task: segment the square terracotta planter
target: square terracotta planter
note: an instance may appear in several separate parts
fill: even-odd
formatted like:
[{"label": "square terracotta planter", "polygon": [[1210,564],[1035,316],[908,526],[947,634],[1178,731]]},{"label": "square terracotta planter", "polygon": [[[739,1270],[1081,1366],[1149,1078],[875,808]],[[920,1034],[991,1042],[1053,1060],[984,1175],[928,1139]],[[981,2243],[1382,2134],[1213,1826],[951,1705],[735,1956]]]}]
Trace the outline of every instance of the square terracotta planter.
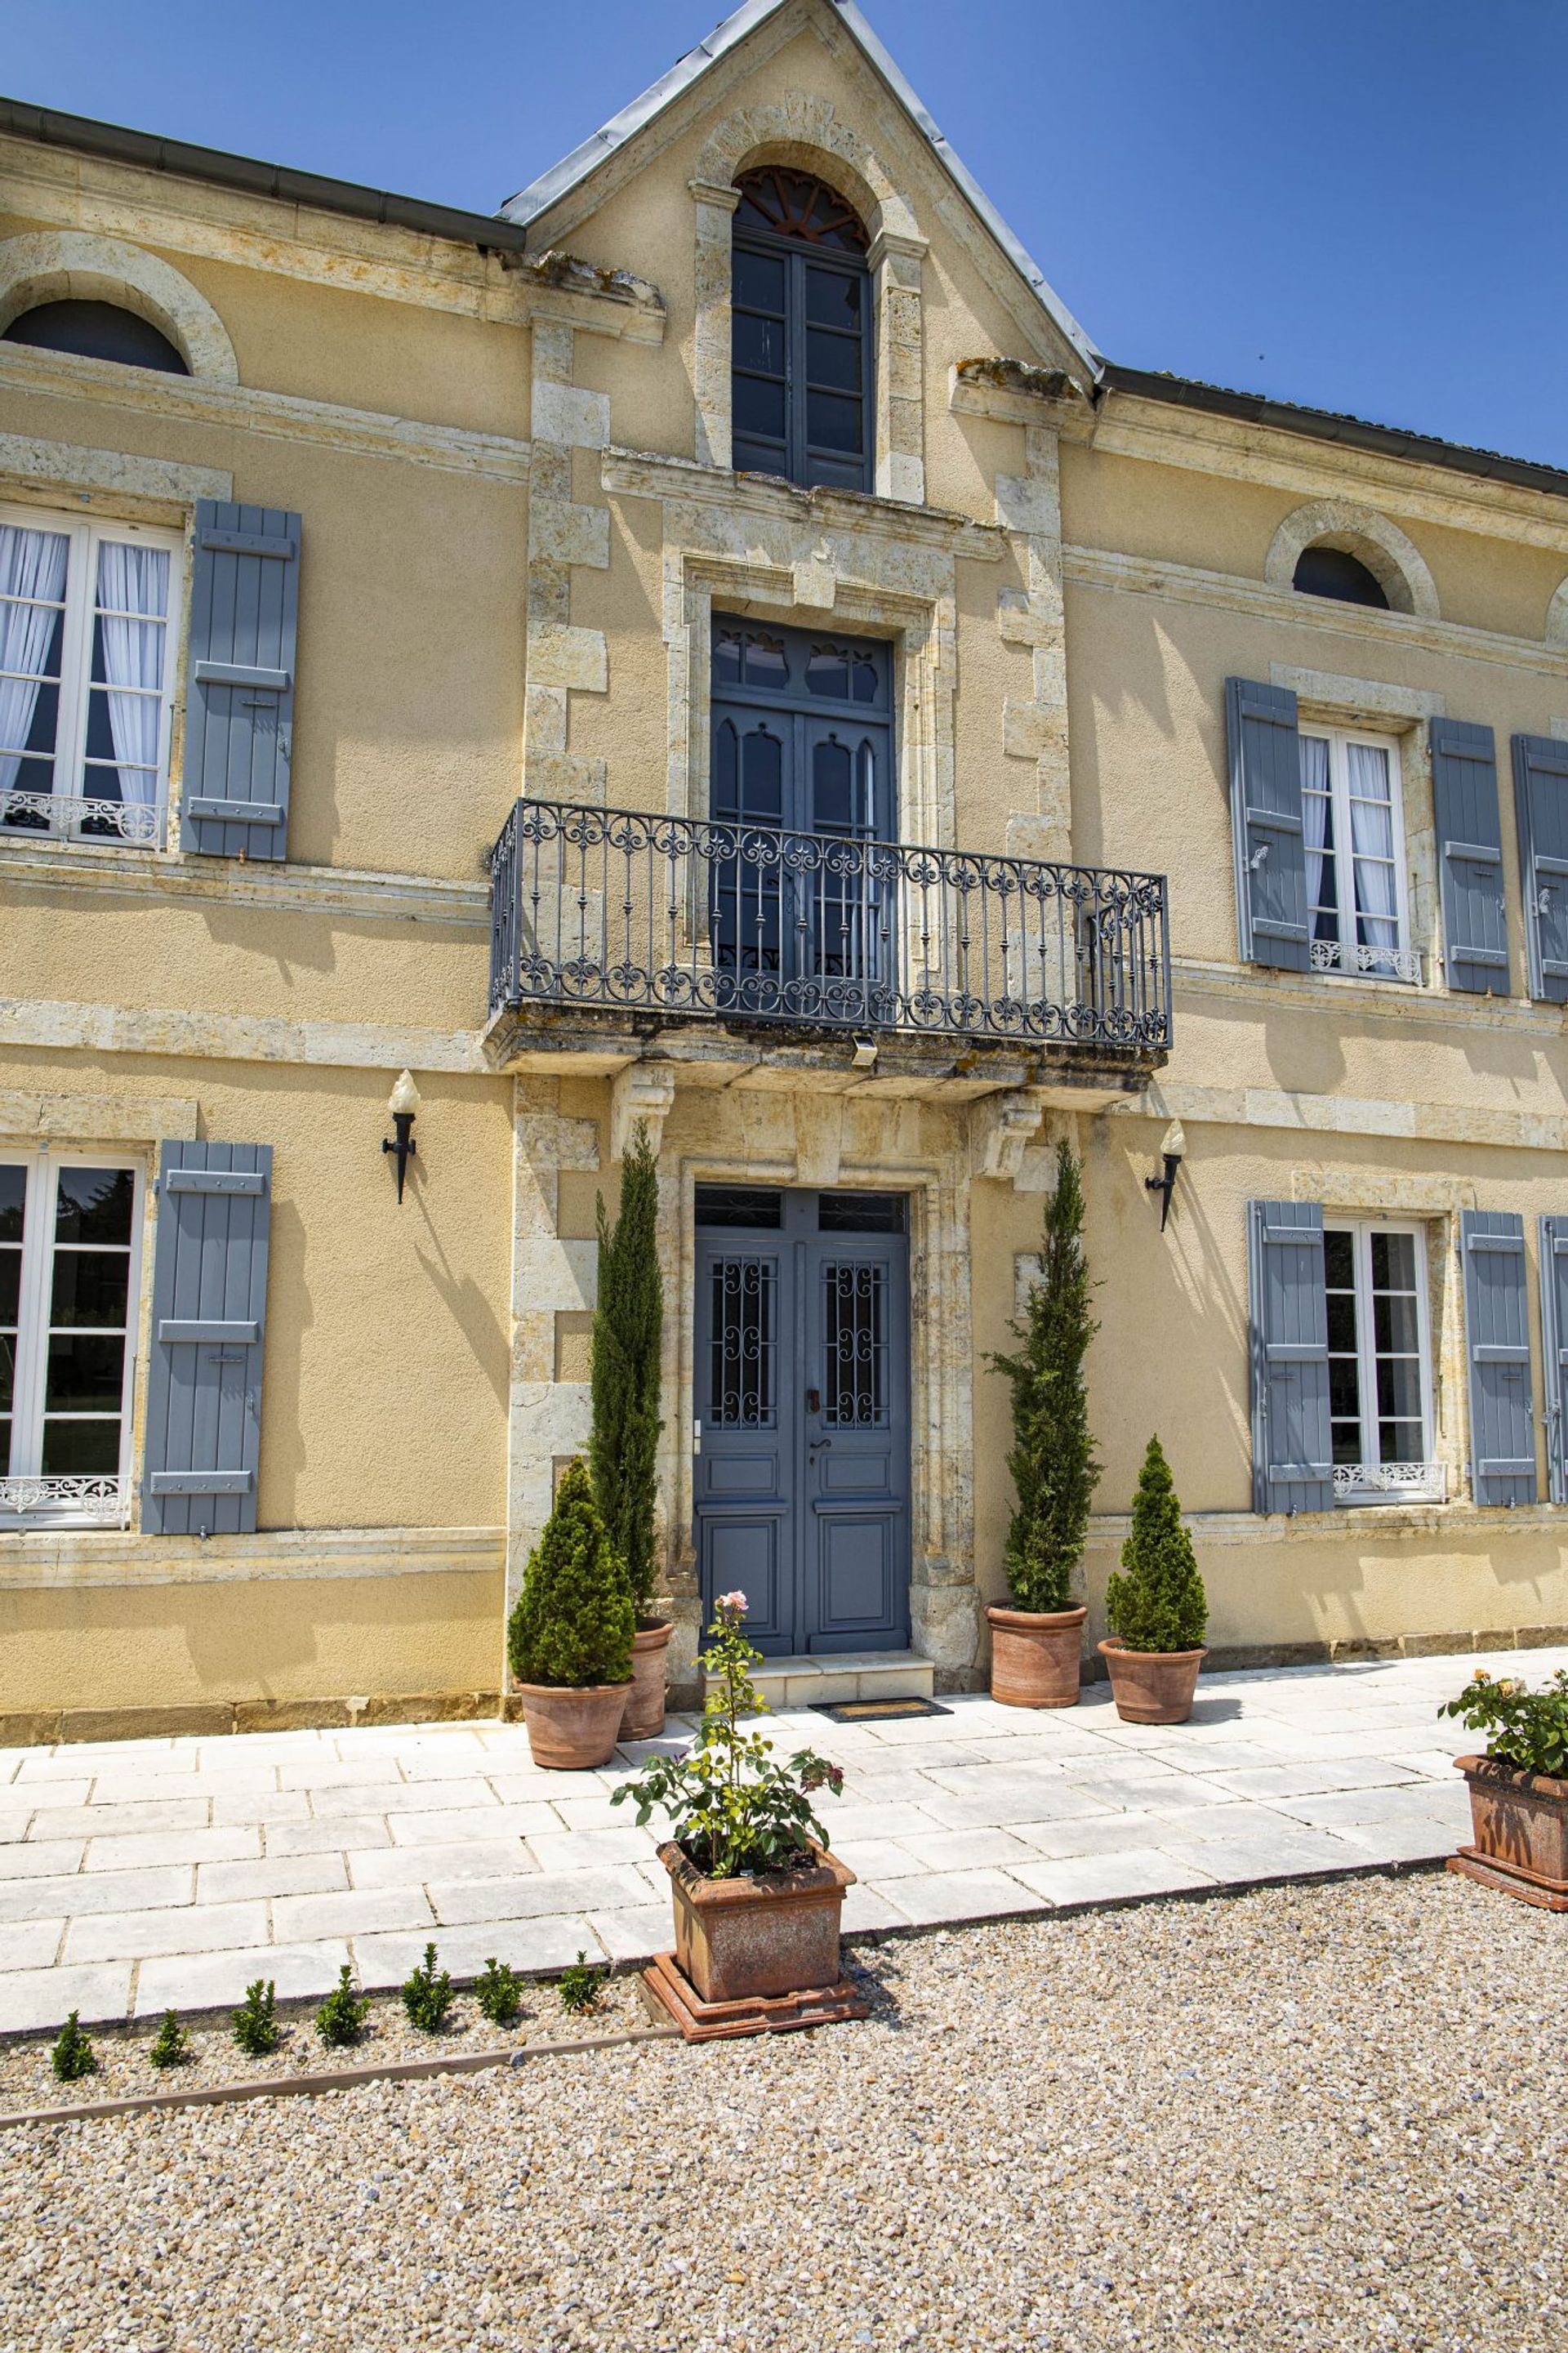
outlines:
[{"label": "square terracotta planter", "polygon": [[813,1848],[818,1861],[809,1867],[760,1877],[709,1878],[695,1868],[674,1841],[666,1841],[657,1850],[671,1878],[675,1924],[675,1957],[678,1968],[703,2004],[730,2004],[836,1987],[840,1979],[840,1918],[844,1894],[856,1874],[822,1848]]},{"label": "square terracotta planter", "polygon": [[1465,1775],[1470,1798],[1475,1841],[1450,1860],[1449,1868],[1547,1910],[1568,1913],[1568,1779],[1531,1774],[1488,1756],[1458,1758],[1456,1767]]}]

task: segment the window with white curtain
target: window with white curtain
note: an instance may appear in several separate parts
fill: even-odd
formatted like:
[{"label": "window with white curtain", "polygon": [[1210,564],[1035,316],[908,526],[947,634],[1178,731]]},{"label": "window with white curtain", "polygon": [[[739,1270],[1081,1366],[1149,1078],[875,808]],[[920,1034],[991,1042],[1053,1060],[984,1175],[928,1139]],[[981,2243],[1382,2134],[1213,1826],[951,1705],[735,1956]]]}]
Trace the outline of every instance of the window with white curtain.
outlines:
[{"label": "window with white curtain", "polygon": [[1311,968],[1420,983],[1420,955],[1411,948],[1408,933],[1398,745],[1393,740],[1345,730],[1300,729],[1300,740]]},{"label": "window with white curtain", "polygon": [[0,836],[40,835],[161,846],[164,832],[173,662],[171,628],[180,543],[174,532],[128,523],[106,523],[29,509],[0,509]]}]

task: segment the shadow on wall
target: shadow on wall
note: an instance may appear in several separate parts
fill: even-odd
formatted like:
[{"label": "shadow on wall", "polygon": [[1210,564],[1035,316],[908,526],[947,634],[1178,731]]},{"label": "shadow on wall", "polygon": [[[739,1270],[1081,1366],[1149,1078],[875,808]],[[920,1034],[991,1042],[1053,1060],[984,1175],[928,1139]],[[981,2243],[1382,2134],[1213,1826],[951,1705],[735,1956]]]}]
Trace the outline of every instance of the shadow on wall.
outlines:
[{"label": "shadow on wall", "polygon": [[[1103,1327],[1090,1359],[1093,1409],[1106,1465],[1095,1508],[1099,1514],[1129,1511],[1147,1436],[1157,1428],[1167,1445],[1184,1508],[1188,1512],[1244,1507],[1250,1498],[1250,1405],[1247,1387],[1246,1303],[1227,1266],[1234,1259],[1211,1222],[1203,1192],[1185,1166],[1180,1173],[1167,1229],[1160,1235],[1157,1198],[1145,1190],[1143,1178],[1157,1167],[1161,1124],[1151,1118],[1098,1122],[1088,1186],[1091,1220],[1088,1240],[1091,1270],[1102,1282],[1097,1306]],[[1116,1368],[1132,1367],[1131,1380]],[[1114,1383],[1113,1399],[1101,1385]]]}]

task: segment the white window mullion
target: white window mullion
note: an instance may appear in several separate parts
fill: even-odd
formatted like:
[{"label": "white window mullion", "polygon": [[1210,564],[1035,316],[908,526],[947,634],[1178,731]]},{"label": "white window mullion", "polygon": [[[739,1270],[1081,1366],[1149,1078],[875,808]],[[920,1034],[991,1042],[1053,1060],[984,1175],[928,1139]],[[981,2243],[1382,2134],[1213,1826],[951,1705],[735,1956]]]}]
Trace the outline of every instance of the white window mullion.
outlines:
[{"label": "white window mullion", "polygon": [[1363,1464],[1380,1464],[1376,1384],[1377,1368],[1371,1256],[1371,1231],[1362,1225],[1354,1230],[1357,1342],[1358,1345]]},{"label": "white window mullion", "polygon": [[47,1311],[47,1235],[52,1175],[47,1152],[34,1156],[27,1166],[27,1190],[25,1218],[12,1455],[12,1475],[31,1475],[38,1472],[41,1457],[42,1404],[47,1342],[45,1328]]},{"label": "white window mullion", "polygon": [[91,536],[89,525],[79,522],[69,526],[70,550],[68,569],[54,786],[60,807],[52,820],[52,830],[68,835],[72,829],[69,802],[80,794],[85,749],[91,643],[92,589]]}]

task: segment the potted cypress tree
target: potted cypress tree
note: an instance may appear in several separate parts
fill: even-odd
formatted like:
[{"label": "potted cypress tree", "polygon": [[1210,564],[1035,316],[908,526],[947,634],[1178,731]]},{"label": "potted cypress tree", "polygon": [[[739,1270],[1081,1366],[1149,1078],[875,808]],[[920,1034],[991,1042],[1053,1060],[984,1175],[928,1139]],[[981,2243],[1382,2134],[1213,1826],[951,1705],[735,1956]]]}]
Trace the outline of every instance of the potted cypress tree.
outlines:
[{"label": "potted cypress tree", "polygon": [[1107,1616],[1113,1633],[1098,1646],[1105,1659],[1119,1715],[1126,1721],[1145,1724],[1178,1724],[1190,1716],[1205,1649],[1207,1601],[1168,1464],[1156,1435],[1150,1440],[1134,1499],[1131,1531],[1121,1551],[1122,1574],[1112,1574],[1107,1588]]},{"label": "potted cypress tree", "polygon": [[1058,1146],[1056,1187],[1046,1210],[1041,1279],[1030,1288],[1026,1314],[1012,1327],[1021,1345],[1015,1356],[993,1356],[991,1362],[1011,1383],[1014,1443],[1008,1461],[1016,1495],[1004,1556],[1010,1603],[986,1609],[992,1630],[992,1695],[1004,1704],[1055,1708],[1076,1704],[1079,1692],[1081,1633],[1088,1609],[1071,1602],[1073,1575],[1081,1558],[1100,1468],[1089,1430],[1084,1369],[1088,1349],[1099,1326],[1089,1313],[1090,1284],[1082,1243],[1084,1208],[1080,1162],[1064,1138]]},{"label": "potted cypress tree", "polygon": [[593,1494],[613,1546],[625,1563],[637,1620],[630,1691],[621,1728],[623,1738],[654,1738],[663,1730],[666,1701],[665,1655],[672,1628],[654,1607],[658,1566],[655,1534],[663,1296],[657,1246],[658,1168],[645,1126],[639,1124],[623,1162],[618,1217],[612,1234],[601,1196],[598,1204],[598,1287],[591,1356],[592,1424],[588,1461]]},{"label": "potted cypress tree", "polygon": [[526,1567],[522,1588],[509,1621],[507,1652],[521,1701],[533,1761],[542,1767],[584,1770],[605,1763],[613,1756],[630,1685],[635,1613],[623,1564],[613,1546],[595,1502],[586,1469],[575,1460],[563,1476],[550,1516]]}]

